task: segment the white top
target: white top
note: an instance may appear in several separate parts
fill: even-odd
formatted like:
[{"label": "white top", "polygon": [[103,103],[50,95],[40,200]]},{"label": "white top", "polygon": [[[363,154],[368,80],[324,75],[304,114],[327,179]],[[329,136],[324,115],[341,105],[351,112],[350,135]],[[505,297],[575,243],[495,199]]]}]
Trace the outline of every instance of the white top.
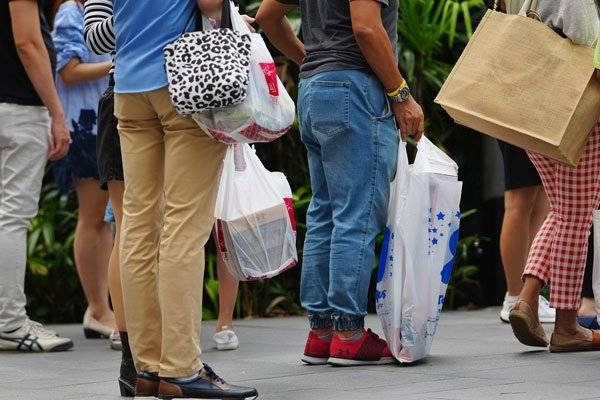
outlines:
[{"label": "white top", "polygon": [[[537,11],[544,23],[553,29],[559,29],[570,39],[577,44],[585,45],[589,47],[594,47],[598,38],[600,31],[600,19],[595,0],[538,0],[538,4]],[[532,0],[506,0],[507,10],[508,14],[520,14],[525,15],[529,9]]]}]

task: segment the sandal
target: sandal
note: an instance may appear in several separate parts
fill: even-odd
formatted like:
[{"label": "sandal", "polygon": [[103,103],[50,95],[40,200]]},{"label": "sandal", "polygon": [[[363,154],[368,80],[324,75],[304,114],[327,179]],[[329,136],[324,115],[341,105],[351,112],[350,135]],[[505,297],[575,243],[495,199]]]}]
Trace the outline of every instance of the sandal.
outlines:
[{"label": "sandal", "polygon": [[596,330],[592,330],[592,341],[586,341],[579,339],[573,339],[567,336],[555,333],[552,336],[550,348],[550,352],[556,353],[565,352],[600,351],[600,331]]},{"label": "sandal", "polygon": [[531,308],[525,301],[519,300],[512,309],[509,315],[509,320],[514,334],[521,343],[528,346],[539,347],[547,347],[549,343],[545,332],[536,315]]}]

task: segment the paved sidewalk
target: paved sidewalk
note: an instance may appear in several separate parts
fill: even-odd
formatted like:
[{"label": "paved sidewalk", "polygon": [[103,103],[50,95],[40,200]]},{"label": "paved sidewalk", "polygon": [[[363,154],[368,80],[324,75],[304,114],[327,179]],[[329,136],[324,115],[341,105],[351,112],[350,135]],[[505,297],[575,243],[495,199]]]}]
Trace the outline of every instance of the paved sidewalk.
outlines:
[{"label": "paved sidewalk", "polygon": [[[412,366],[394,366],[342,368],[304,366],[298,360],[306,334],[306,324],[303,318],[238,321],[237,327],[242,349],[231,352],[219,352],[211,349],[212,323],[205,323],[203,340],[205,360],[229,380],[257,387],[263,400],[315,400],[394,399],[409,400],[452,399],[567,400],[600,399],[600,353],[556,355],[522,346],[513,338],[509,326],[499,321],[496,308],[473,312],[448,312],[443,314],[431,357],[425,362]],[[75,350],[66,353],[40,354],[0,353],[0,400],[119,399],[115,378],[118,369],[119,353],[110,350],[106,341],[84,340],[80,326],[55,326],[59,332],[75,340]],[[379,325],[376,317],[370,317],[369,324],[375,328]]]}]

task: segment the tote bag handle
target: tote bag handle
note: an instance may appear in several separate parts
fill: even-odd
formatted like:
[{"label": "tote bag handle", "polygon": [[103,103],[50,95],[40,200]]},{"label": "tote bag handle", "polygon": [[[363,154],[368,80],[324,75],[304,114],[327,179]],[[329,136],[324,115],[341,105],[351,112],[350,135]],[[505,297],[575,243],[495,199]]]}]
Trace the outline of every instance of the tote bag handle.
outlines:
[{"label": "tote bag handle", "polygon": [[[531,0],[531,2],[528,10],[525,15],[526,16],[533,19],[541,22],[541,18],[538,11],[538,4],[539,0]],[[498,11],[499,10],[500,0],[495,0],[494,3],[494,11]]]}]

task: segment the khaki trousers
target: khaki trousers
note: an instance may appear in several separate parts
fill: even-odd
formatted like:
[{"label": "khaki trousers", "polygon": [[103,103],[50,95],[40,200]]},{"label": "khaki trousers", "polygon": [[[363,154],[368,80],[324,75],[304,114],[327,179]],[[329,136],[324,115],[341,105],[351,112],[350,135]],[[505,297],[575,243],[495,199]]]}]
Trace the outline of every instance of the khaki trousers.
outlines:
[{"label": "khaki trousers", "polygon": [[204,265],[204,247],[212,230],[219,169],[225,156],[226,146],[211,139],[191,119],[178,115],[170,100],[167,88],[154,91],[130,94],[115,94],[115,114],[119,121],[125,181],[124,210],[120,255],[126,319],[137,370],[156,373],[163,377],[180,377],[193,375],[202,368],[199,332],[201,320]]}]

